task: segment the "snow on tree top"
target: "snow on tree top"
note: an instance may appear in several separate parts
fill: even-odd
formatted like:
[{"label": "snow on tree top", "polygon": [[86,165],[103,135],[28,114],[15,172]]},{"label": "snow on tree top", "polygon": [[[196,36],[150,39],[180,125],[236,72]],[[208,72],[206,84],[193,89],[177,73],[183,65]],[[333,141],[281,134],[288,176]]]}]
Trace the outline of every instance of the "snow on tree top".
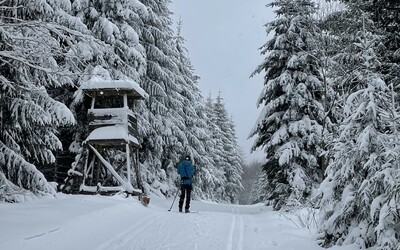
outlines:
[{"label": "snow on tree top", "polygon": [[139,84],[132,80],[103,80],[97,79],[95,80],[91,79],[90,81],[86,82],[81,85],[81,89],[85,92],[89,94],[90,93],[104,91],[110,90],[109,91],[125,92],[129,94],[130,95],[139,97],[143,98],[147,98],[148,94],[139,86]]},{"label": "snow on tree top", "polygon": [[98,128],[92,131],[86,139],[85,142],[93,141],[97,141],[118,140],[123,140],[127,142],[131,142],[136,145],[139,145],[138,139],[130,134],[129,134],[126,126],[116,125],[114,126],[106,126]]}]

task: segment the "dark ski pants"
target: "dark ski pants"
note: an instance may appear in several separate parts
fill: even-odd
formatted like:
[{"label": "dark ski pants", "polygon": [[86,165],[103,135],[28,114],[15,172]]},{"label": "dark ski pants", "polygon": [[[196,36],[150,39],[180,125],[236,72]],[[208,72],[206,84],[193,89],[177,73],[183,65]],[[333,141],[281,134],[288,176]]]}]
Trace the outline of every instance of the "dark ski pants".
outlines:
[{"label": "dark ski pants", "polygon": [[185,211],[186,210],[188,210],[190,206],[191,193],[192,189],[192,185],[190,184],[182,184],[181,187],[181,193],[179,203],[179,207],[180,211],[182,209],[185,198],[186,195]]}]

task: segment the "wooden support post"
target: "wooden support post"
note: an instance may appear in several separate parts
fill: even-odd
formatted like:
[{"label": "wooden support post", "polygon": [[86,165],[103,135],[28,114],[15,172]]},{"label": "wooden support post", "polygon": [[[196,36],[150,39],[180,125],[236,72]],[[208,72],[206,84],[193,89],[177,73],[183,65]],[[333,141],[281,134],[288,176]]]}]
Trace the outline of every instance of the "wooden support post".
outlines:
[{"label": "wooden support post", "polygon": [[[107,177],[102,184],[104,186],[106,182],[112,179],[113,177],[113,175],[111,174],[107,176]],[[118,173],[124,166],[125,165],[120,165],[115,171]]]},{"label": "wooden support post", "polygon": [[128,101],[127,94],[124,94],[123,97],[124,108],[128,108]]},{"label": "wooden support post", "polygon": [[140,173],[139,166],[139,151],[140,150],[136,149],[136,153],[135,166],[136,180],[138,188],[139,189],[143,191],[143,187],[142,185]]},{"label": "wooden support post", "polygon": [[130,152],[130,148],[129,143],[126,143],[126,158],[127,174],[127,179],[128,183],[132,184],[131,181],[131,165]]},{"label": "wooden support post", "polygon": [[94,109],[95,103],[95,97],[92,97],[91,108],[92,109]]},{"label": "wooden support post", "polygon": [[[83,181],[84,183],[87,177],[88,167],[89,154],[89,150],[84,147],[82,150],[82,152],[80,157],[86,153],[87,154],[85,158],[84,168],[83,175]],[[79,164],[80,159],[77,161]]]},{"label": "wooden support post", "polygon": [[[90,171],[90,177],[91,175],[90,182],[89,184],[92,185],[93,183],[94,175],[95,161],[95,157],[94,154],[91,160],[89,165],[88,172]],[[88,153],[88,158],[90,155],[90,150]]]},{"label": "wooden support post", "polygon": [[[96,176],[95,183],[93,184],[97,185],[99,182],[100,177],[101,165],[99,161],[100,160],[96,160],[95,162],[96,172]],[[100,147],[98,150],[96,149],[97,151],[101,151]]]}]

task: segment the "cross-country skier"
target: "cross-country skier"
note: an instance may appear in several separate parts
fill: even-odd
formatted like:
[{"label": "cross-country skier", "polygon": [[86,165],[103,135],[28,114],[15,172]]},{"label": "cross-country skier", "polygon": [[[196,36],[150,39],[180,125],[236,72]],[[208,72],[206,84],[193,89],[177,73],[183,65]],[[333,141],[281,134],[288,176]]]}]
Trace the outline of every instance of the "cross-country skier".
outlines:
[{"label": "cross-country skier", "polygon": [[190,156],[186,156],[184,160],[178,165],[178,174],[180,175],[181,179],[181,193],[179,203],[179,212],[182,212],[183,205],[186,195],[185,212],[185,213],[189,213],[191,211],[189,210],[190,204],[191,195],[192,187],[192,179],[195,172],[195,168],[190,161]]}]

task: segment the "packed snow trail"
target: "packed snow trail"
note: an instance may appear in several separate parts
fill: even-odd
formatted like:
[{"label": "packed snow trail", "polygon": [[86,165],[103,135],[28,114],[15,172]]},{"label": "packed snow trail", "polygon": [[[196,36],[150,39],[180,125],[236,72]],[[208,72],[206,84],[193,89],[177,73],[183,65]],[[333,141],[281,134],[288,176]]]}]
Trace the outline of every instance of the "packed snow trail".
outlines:
[{"label": "packed snow trail", "polygon": [[[190,249],[203,250],[302,250],[321,250],[308,230],[297,228],[293,222],[262,204],[248,206],[219,204],[201,201],[192,201],[192,210],[200,212],[186,214],[177,212],[177,206],[173,207],[172,211],[168,211],[172,201],[151,196],[150,204],[146,207],[142,206],[136,198],[72,195],[59,194],[57,199],[47,199],[21,204],[8,204],[0,203],[0,249],[9,250],[109,250],[186,250]],[[341,250],[352,250],[356,247],[336,247]]]}]

